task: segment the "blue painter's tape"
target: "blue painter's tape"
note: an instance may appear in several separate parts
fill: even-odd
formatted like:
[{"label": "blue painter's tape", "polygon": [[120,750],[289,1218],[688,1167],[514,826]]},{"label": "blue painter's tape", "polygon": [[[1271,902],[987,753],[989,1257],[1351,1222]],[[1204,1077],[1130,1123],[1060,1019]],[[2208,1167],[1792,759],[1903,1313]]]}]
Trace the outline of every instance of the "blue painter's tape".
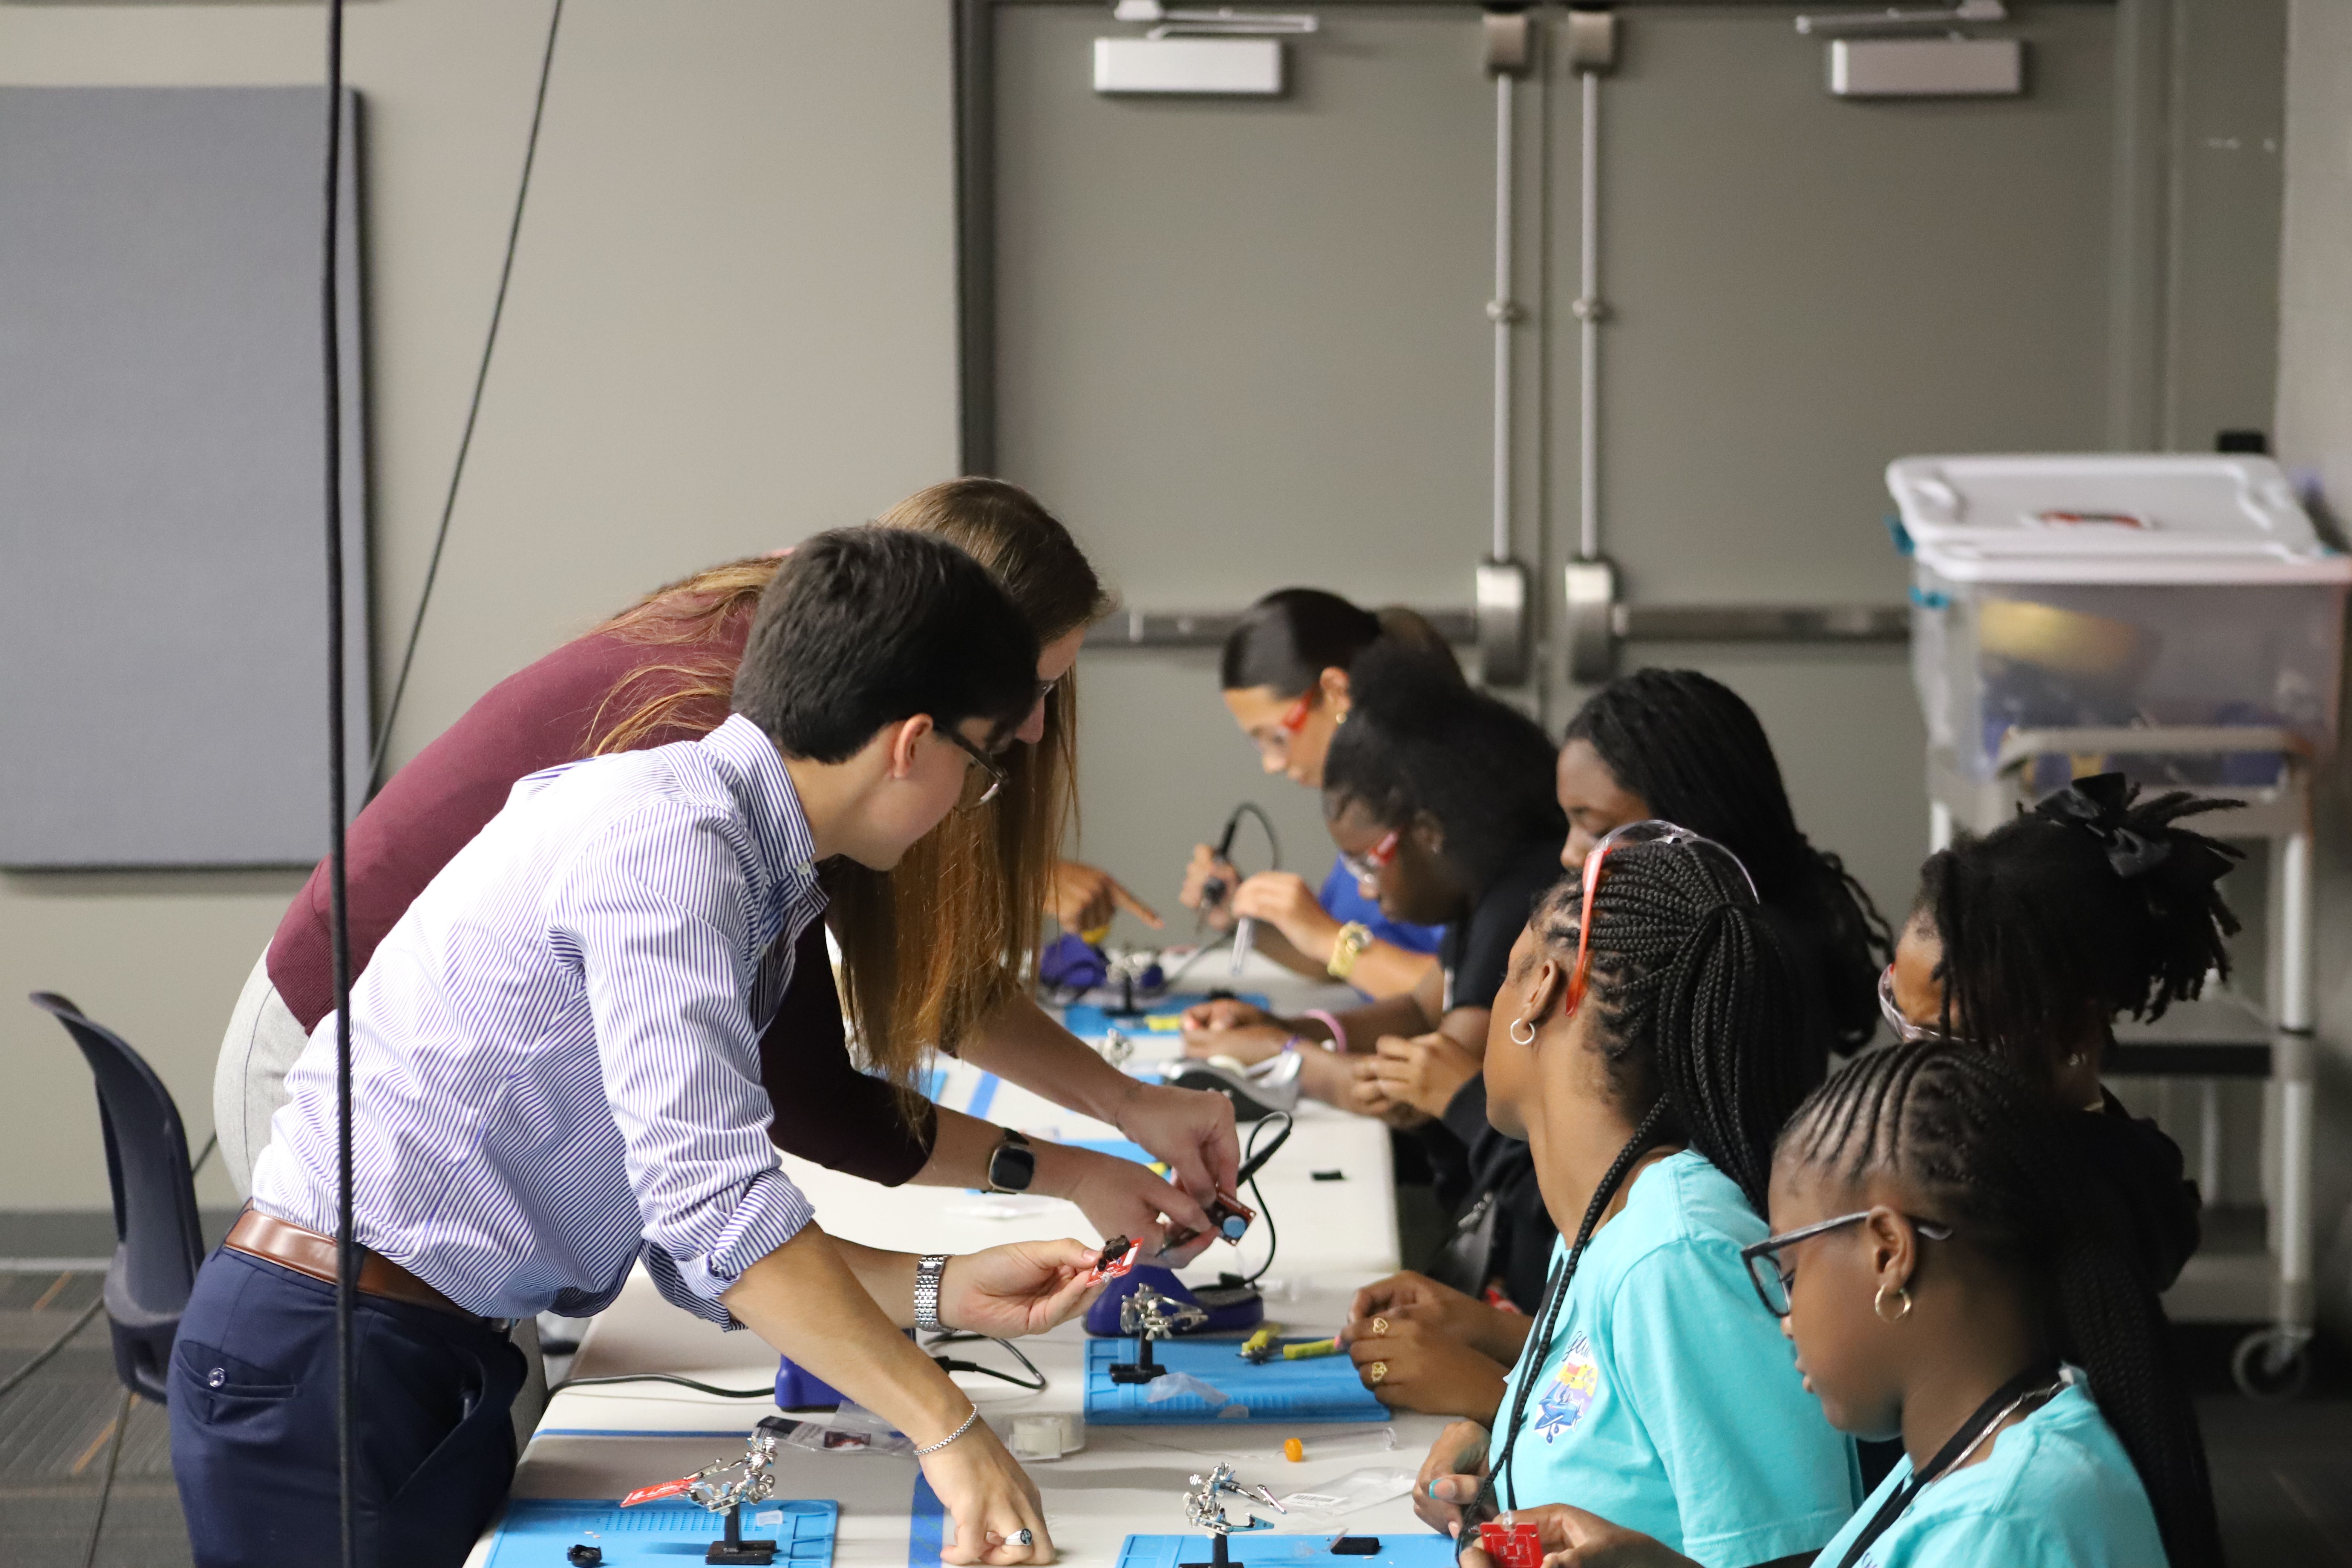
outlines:
[{"label": "blue painter's tape", "polygon": [[940,1568],[942,1548],[949,1542],[949,1521],[942,1502],[919,1468],[915,1479],[909,1511],[910,1525],[908,1568]]},{"label": "blue painter's tape", "polygon": [[983,1072],[973,1090],[966,1109],[967,1113],[976,1119],[985,1120],[1002,1082],[996,1074]]}]

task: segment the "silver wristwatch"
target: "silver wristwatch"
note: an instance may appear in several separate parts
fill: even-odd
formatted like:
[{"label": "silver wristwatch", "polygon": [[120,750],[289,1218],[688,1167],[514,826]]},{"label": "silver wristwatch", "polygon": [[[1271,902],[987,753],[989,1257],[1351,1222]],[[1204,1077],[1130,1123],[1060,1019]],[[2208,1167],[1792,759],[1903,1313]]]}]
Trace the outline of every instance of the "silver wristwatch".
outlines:
[{"label": "silver wristwatch", "polygon": [[941,1279],[950,1254],[921,1255],[918,1261],[913,1299],[916,1325],[919,1331],[939,1332],[943,1330],[939,1312]]}]

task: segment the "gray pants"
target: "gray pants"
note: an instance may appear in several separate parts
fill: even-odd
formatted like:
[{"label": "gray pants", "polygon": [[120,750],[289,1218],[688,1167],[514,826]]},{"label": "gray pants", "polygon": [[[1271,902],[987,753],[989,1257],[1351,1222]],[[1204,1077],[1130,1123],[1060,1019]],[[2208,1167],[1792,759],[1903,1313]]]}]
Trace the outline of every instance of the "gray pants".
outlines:
[{"label": "gray pants", "polygon": [[[300,1025],[284,1004],[268,975],[266,952],[248,976],[233,1011],[216,1064],[214,1098],[219,1158],[239,1198],[250,1197],[252,1165],[269,1141],[271,1119],[288,1099],[284,1079],[309,1041]],[[545,1408],[549,1394],[535,1319],[516,1321],[511,1339],[527,1359],[526,1378],[512,1407],[517,1452],[527,1443]]]}]

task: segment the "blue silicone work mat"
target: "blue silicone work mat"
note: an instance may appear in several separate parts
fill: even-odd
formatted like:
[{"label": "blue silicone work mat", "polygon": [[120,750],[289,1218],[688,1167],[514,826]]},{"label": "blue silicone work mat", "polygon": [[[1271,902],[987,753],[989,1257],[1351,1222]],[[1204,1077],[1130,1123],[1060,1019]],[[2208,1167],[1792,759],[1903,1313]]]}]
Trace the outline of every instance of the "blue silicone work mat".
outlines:
[{"label": "blue silicone work mat", "polygon": [[[1363,1385],[1349,1356],[1342,1354],[1297,1361],[1274,1360],[1256,1365],[1239,1357],[1236,1339],[1155,1342],[1155,1361],[1173,1371],[1191,1374],[1226,1395],[1232,1405],[1219,1406],[1191,1392],[1153,1403],[1147,1399],[1152,1384],[1119,1384],[1110,1381],[1110,1365],[1133,1361],[1136,1342],[1127,1338],[1090,1340],[1087,1345],[1085,1415],[1089,1424],[1119,1425],[1204,1423],[1222,1420],[1339,1422],[1385,1420],[1389,1413]],[[1223,1414],[1237,1405],[1247,1414]]]},{"label": "blue silicone work mat", "polygon": [[[1335,1555],[1329,1548],[1341,1537],[1337,1533],[1295,1534],[1277,1532],[1235,1533],[1227,1539],[1228,1552],[1236,1568],[1307,1568],[1314,1563],[1331,1568],[1452,1568],[1454,1559],[1453,1541],[1432,1531],[1417,1529],[1396,1534],[1365,1531],[1379,1540],[1379,1551],[1367,1555]],[[1181,1568],[1181,1564],[1211,1562],[1212,1542],[1203,1535],[1129,1535],[1118,1558],[1118,1568]]]},{"label": "blue silicone work mat", "polygon": [[[573,1543],[599,1546],[605,1568],[674,1568],[699,1561],[709,1543],[724,1536],[724,1516],[679,1499],[662,1500],[623,1510],[612,1500],[511,1500],[495,1535],[485,1568],[568,1568],[566,1552]],[[840,1506],[832,1500],[771,1500],[745,1506],[742,1532],[748,1538],[777,1541],[777,1568],[827,1568],[833,1558]]]}]

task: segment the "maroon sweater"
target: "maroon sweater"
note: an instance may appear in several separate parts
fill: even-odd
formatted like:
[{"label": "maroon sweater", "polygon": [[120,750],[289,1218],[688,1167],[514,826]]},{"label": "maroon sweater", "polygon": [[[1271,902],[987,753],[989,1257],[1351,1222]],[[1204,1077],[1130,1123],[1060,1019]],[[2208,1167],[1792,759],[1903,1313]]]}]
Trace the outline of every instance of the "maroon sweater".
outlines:
[{"label": "maroon sweater", "polygon": [[[670,663],[676,650],[603,632],[577,638],[499,684],[391,779],[352,822],[346,846],[351,957],[354,975],[427,882],[504,806],[513,784],[535,772],[585,756],[604,700],[634,672]],[[793,982],[761,1041],[761,1074],[774,1110],[770,1136],[784,1151],[886,1185],[906,1182],[929,1160],[936,1120],[927,1109],[919,1126],[909,1127],[888,1084],[858,1070],[850,1060],[822,922],[813,922],[799,940]],[[328,866],[320,863],[289,909],[268,950],[268,973],[283,1003],[308,1031],[333,1009]],[[726,719],[724,705],[708,701],[680,710],[684,721],[646,735],[640,748],[698,738]],[[738,615],[723,628],[721,651],[740,659],[749,617]],[[659,693],[661,676],[631,680],[625,699],[631,704]]]}]

